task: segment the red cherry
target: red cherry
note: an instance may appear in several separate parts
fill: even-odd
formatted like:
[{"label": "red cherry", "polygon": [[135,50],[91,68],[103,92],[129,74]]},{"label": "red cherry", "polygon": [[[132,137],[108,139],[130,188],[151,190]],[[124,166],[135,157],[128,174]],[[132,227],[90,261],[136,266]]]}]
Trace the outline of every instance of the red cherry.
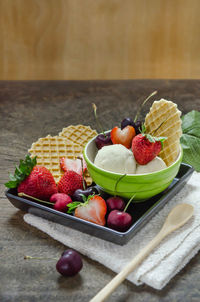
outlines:
[{"label": "red cherry", "polygon": [[107,206],[109,212],[113,210],[118,210],[123,211],[125,207],[125,203],[123,199],[121,197],[117,196],[113,196],[111,197],[110,197],[106,200]]},{"label": "red cherry", "polygon": [[82,268],[83,265],[81,257],[78,252],[74,251],[76,250],[69,249],[65,251],[64,251],[61,256],[56,265],[56,268],[58,272],[64,276],[73,276],[77,274]]},{"label": "red cherry", "polygon": [[71,203],[72,201],[71,197],[68,195],[64,193],[56,193],[52,195],[50,199],[51,200],[49,201],[54,203],[54,209],[58,211],[65,212],[67,212],[67,204]]},{"label": "red cherry", "polygon": [[109,227],[115,230],[122,232],[124,232],[128,230],[132,223],[132,219],[131,215],[125,212],[120,211],[116,210],[114,210],[110,212],[108,216],[107,223],[108,227]]}]

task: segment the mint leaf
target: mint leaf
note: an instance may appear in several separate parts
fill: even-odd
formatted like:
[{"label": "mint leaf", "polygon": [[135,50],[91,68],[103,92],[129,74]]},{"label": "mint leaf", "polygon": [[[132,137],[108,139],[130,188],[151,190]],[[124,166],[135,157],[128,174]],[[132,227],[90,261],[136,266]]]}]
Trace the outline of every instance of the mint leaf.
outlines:
[{"label": "mint leaf", "polygon": [[193,110],[182,117],[182,130],[184,134],[186,134],[185,133],[190,135],[193,136],[200,138],[200,112]]},{"label": "mint leaf", "polygon": [[180,141],[183,149],[183,162],[187,163],[193,166],[194,169],[198,172],[200,172],[200,112],[193,110],[182,117],[182,131],[183,133]]}]

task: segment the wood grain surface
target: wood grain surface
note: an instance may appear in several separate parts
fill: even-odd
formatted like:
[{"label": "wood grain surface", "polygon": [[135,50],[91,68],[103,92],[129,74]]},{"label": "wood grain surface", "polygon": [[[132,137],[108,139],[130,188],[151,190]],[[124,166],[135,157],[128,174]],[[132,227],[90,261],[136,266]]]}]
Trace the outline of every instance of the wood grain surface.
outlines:
[{"label": "wood grain surface", "polygon": [[[72,124],[84,124],[96,128],[94,117],[92,111],[91,103],[95,101],[105,129],[109,129],[116,125],[126,116],[134,116],[139,103],[156,88],[159,92],[157,98],[165,97],[176,102],[181,111],[185,113],[193,109],[200,110],[200,81],[184,81],[140,80],[136,81],[83,81],[79,82],[69,81],[34,81],[16,82],[0,81],[0,185],[0,302],[61,302],[65,301],[74,302],[87,302],[114,277],[114,273],[103,266],[83,256],[83,269],[78,275],[72,278],[61,277],[55,270],[56,260],[28,261],[23,259],[24,255],[51,257],[59,258],[61,254],[67,247],[55,241],[45,234],[26,224],[23,220],[24,213],[13,207],[4,194],[5,188],[3,184],[8,180],[8,172],[13,172],[15,164],[18,164],[20,158],[24,158],[32,142],[48,134],[56,135],[62,128]],[[200,302],[200,259],[197,254],[179,274],[175,276],[163,290],[157,291],[147,286],[136,287],[126,280],[113,294],[107,302],[130,302],[134,301],[141,302]],[[144,115],[148,110],[148,105],[143,113]]]},{"label": "wood grain surface", "polygon": [[27,0],[0,0],[0,79],[4,80],[49,79],[117,79],[140,78],[200,78],[200,20],[199,16],[200,6],[200,0],[95,0]]}]

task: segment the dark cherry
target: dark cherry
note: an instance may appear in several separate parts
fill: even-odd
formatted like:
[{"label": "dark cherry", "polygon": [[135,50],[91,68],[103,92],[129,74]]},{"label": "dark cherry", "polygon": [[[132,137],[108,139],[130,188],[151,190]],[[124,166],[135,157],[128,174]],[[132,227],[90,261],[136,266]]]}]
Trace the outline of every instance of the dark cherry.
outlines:
[{"label": "dark cherry", "polygon": [[124,232],[128,230],[132,223],[132,219],[131,215],[125,212],[120,211],[116,210],[114,210],[110,212],[107,219],[107,223],[108,227],[121,232]]},{"label": "dark cherry", "polygon": [[90,196],[88,195],[99,194],[99,192],[97,188],[93,186],[91,186],[84,190],[80,189],[77,189],[74,193],[72,197],[72,198],[74,201],[78,201],[83,202],[83,199],[81,195],[85,195],[86,197]]},{"label": "dark cherry", "polygon": [[122,129],[129,125],[134,127],[136,132],[136,135],[140,133],[141,133],[142,127],[142,122],[138,120],[139,121],[134,122],[131,118],[128,117],[124,119],[121,123],[121,129]]},{"label": "dark cherry", "polygon": [[111,145],[113,144],[111,140],[110,133],[109,131],[108,133],[102,134],[97,135],[96,139],[95,137],[95,142],[98,149],[100,149],[105,146]]},{"label": "dark cherry", "polygon": [[56,265],[56,268],[59,273],[64,276],[73,276],[77,274],[82,268],[83,265],[81,257],[78,252],[74,251],[76,250],[69,249],[65,251],[64,251],[61,256]]},{"label": "dark cherry", "polygon": [[133,124],[135,124],[134,129],[135,127],[136,135],[141,133],[142,129],[142,122],[141,121],[137,121]]},{"label": "dark cherry", "polygon": [[111,196],[113,197],[109,197],[106,201],[107,207],[109,212],[113,210],[118,210],[123,211],[125,207],[125,203],[123,199],[121,197],[117,196]]},{"label": "dark cherry", "polygon": [[134,121],[130,118],[128,116],[126,119],[125,117],[121,123],[121,129],[122,129],[129,125],[134,127],[135,125]]}]

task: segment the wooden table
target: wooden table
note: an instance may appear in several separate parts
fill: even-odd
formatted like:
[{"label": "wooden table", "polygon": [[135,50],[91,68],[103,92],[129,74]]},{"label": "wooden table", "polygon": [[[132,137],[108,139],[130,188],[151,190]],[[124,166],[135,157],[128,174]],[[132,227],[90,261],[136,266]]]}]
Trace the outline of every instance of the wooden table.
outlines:
[{"label": "wooden table", "polygon": [[[200,81],[192,80],[171,81],[167,80],[128,80],[124,81],[26,81],[15,82],[0,81],[0,154],[1,164],[0,168],[1,184],[0,195],[1,199],[0,224],[0,301],[6,302],[11,301],[17,302],[54,301],[58,302],[69,301],[76,301],[87,302],[98,291],[113,278],[115,274],[101,265],[83,256],[83,262],[84,266],[80,274],[72,278],[61,277],[55,270],[55,261],[47,260],[39,261],[27,261],[23,259],[24,255],[58,257],[66,247],[52,239],[42,232],[26,224],[23,220],[24,213],[13,207],[4,195],[5,188],[3,184],[8,180],[8,171],[13,172],[15,164],[18,164],[20,158],[24,158],[32,142],[48,134],[55,135],[63,128],[71,124],[84,124],[96,128],[91,103],[96,103],[99,116],[106,130],[120,124],[121,120],[127,116],[134,116],[140,102],[154,90],[158,90],[157,99],[162,97],[175,101],[184,114],[193,109],[200,110]],[[190,262],[161,292],[146,286],[137,287],[126,281],[118,288],[108,300],[113,302],[136,301],[168,301],[195,302],[200,301],[200,260],[197,254]],[[142,114],[148,111],[148,104]]]}]

